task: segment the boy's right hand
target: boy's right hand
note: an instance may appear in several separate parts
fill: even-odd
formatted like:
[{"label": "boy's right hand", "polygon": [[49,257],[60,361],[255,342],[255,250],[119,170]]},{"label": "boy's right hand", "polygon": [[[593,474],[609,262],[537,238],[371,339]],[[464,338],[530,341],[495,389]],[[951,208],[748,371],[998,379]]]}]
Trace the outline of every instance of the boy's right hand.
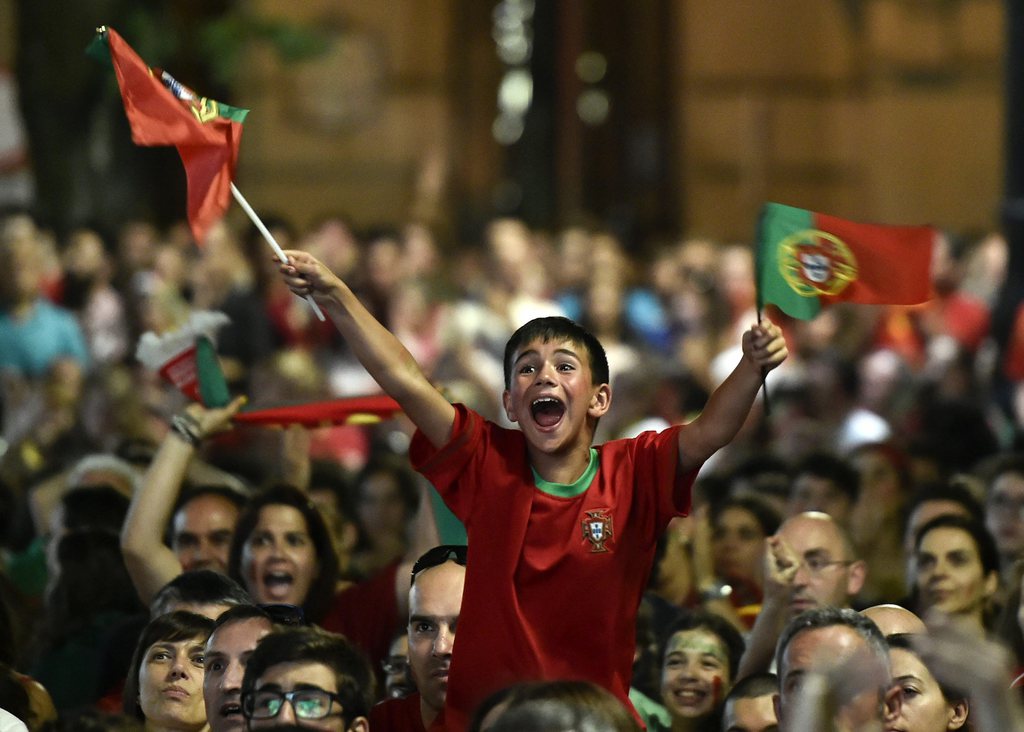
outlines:
[{"label": "boy's right hand", "polygon": [[329,294],[333,288],[340,284],[340,279],[323,264],[309,253],[299,250],[286,250],[284,254],[288,257],[289,263],[279,263],[279,270],[285,283],[293,293],[301,297]]}]

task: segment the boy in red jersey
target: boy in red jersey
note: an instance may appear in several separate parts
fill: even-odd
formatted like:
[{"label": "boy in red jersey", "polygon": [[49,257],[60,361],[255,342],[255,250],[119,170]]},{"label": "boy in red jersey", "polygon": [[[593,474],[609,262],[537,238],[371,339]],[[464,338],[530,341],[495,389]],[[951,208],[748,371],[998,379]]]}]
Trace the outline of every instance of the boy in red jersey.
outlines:
[{"label": "boy in red jersey", "polygon": [[779,328],[771,323],[753,326],[743,335],[743,357],[730,376],[714,391],[701,415],[688,424],[592,447],[597,422],[609,409],[612,396],[605,352],[595,337],[567,318],[543,318],[528,322],[511,337],[506,348],[504,406],[510,420],[519,424],[519,431],[500,428],[463,405],[451,405],[427,379],[403,345],[362,306],[349,287],[313,257],[301,251],[287,251],[290,263],[279,267],[285,281],[295,294],[315,296],[363,365],[418,428],[409,453],[416,468],[431,481],[467,529],[470,551],[458,636],[452,657],[443,723],[448,730],[462,732],[477,703],[493,691],[520,680],[572,678],[597,682],[628,705],[636,611],[652,565],[657,540],[671,518],[689,511],[691,486],[702,463],[733,438],[745,419],[761,384],[763,370],[776,367],[788,354]]}]

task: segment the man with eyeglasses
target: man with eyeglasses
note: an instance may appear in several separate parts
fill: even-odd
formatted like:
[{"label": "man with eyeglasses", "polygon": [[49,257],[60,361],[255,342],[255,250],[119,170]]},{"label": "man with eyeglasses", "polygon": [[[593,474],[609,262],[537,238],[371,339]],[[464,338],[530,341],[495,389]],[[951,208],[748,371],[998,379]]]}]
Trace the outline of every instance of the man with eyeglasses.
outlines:
[{"label": "man with eyeglasses", "polygon": [[776,642],[786,623],[806,611],[827,607],[848,608],[852,599],[863,586],[867,572],[866,564],[856,557],[852,542],[845,530],[830,515],[820,512],[804,512],[787,519],[773,536],[768,539],[767,571],[762,609],[756,621],[738,672],[738,677],[769,670]]},{"label": "man with eyeglasses", "polygon": [[443,728],[442,712],[447,694],[449,669],[462,600],[466,570],[466,546],[442,545],[427,551],[414,563],[409,598],[408,649],[409,667],[418,691],[402,699],[390,699],[376,705],[371,712],[370,720],[372,729],[393,732],[421,732]]},{"label": "man with eyeglasses", "polygon": [[368,712],[375,696],[373,671],[364,656],[343,636],[311,627],[298,627],[274,632],[262,638],[248,660],[242,684],[242,711],[250,730],[277,728],[285,725],[327,732],[369,732]]}]

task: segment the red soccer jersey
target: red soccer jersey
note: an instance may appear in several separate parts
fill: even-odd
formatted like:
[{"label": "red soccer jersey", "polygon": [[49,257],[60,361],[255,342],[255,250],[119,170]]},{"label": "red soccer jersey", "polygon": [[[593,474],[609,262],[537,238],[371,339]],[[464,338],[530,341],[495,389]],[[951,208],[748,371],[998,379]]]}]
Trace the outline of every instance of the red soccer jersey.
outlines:
[{"label": "red soccer jersey", "polygon": [[431,481],[467,530],[469,549],[465,589],[449,679],[445,713],[448,729],[461,732],[478,703],[493,691],[519,681],[543,679],[579,679],[591,681],[613,692],[627,707],[635,640],[635,615],[651,569],[657,540],[672,517],[690,510],[690,490],[697,470],[681,476],[678,470],[678,428],[644,433],[634,439],[613,441],[595,448],[589,485],[575,496],[552,495],[539,489],[529,463],[523,433],[499,427],[462,405],[456,405],[456,418],[450,442],[438,451],[418,432],[409,451],[414,466]]}]

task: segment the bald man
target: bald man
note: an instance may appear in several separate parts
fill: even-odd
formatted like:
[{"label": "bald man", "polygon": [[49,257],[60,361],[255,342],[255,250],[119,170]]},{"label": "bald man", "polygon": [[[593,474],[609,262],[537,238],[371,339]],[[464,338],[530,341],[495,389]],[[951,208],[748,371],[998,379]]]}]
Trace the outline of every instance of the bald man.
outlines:
[{"label": "bald man", "polygon": [[847,533],[831,515],[811,510],[788,518],[768,541],[768,565],[762,609],[755,623],[737,677],[741,678],[754,673],[769,671],[777,640],[787,622],[807,611],[828,607],[849,608],[852,598],[861,590],[867,575],[867,565],[856,556],[852,541]]},{"label": "bald man", "polygon": [[885,637],[900,634],[922,634],[927,632],[925,624],[916,614],[896,604],[880,604],[865,609],[860,613],[873,621]]}]

